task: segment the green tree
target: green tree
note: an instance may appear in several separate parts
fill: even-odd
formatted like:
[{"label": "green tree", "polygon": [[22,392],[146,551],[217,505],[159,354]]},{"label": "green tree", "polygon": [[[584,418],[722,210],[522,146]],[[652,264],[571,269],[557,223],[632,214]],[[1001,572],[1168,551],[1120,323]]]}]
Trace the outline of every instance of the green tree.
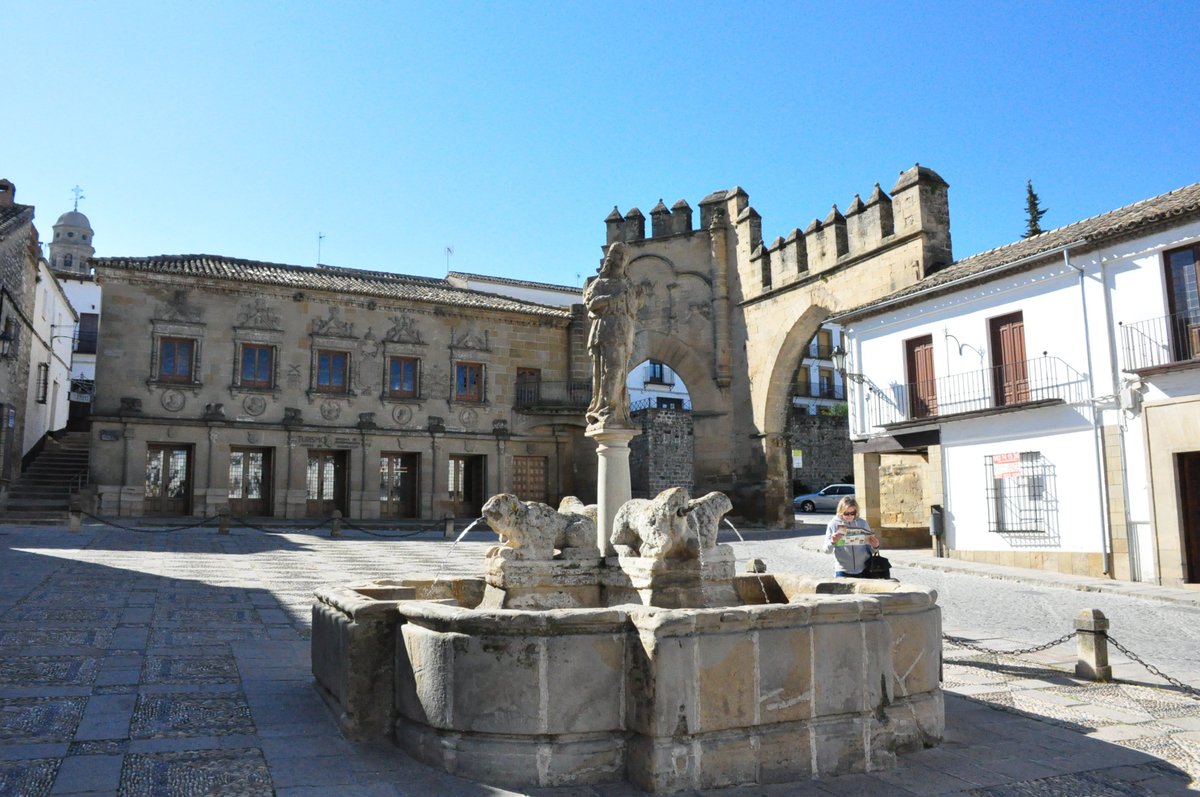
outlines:
[{"label": "green tree", "polygon": [[1025,239],[1039,234],[1043,231],[1040,225],[1040,221],[1048,210],[1041,208],[1039,196],[1033,189],[1031,180],[1027,180],[1027,229],[1023,236]]}]

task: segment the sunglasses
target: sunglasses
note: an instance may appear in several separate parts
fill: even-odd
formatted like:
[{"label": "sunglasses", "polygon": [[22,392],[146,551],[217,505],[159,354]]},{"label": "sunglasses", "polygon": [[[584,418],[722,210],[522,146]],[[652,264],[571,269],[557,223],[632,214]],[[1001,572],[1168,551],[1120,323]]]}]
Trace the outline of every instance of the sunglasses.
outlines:
[{"label": "sunglasses", "polygon": [[858,514],[856,510],[849,510],[842,512],[843,516],[857,516],[857,513]]}]

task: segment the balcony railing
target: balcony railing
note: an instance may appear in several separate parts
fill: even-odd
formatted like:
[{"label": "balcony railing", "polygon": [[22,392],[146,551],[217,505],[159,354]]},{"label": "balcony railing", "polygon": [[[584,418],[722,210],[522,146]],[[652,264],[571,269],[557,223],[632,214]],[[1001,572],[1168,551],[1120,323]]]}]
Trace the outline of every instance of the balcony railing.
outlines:
[{"label": "balcony railing", "polygon": [[573,380],[571,381],[543,381],[519,384],[516,388],[516,400],[515,405],[517,409],[556,408],[573,408],[584,409],[590,404],[592,392],[590,380]]},{"label": "balcony railing", "polygon": [[690,398],[664,397],[649,397],[631,403],[630,410],[631,414],[650,409],[663,410],[688,411],[692,409]]},{"label": "balcony railing", "polygon": [[807,356],[812,359],[820,359],[827,360],[831,359],[834,348],[831,344],[821,344],[813,342],[809,344]]},{"label": "balcony railing", "polygon": [[793,384],[793,397],[802,398],[814,398],[838,400],[846,400],[844,386],[838,385],[817,385],[802,382]]},{"label": "balcony railing", "polygon": [[871,427],[884,427],[901,423],[997,409],[1050,400],[1072,403],[1083,401],[1087,395],[1087,385],[1084,376],[1057,357],[1047,356],[930,380],[882,387],[874,385],[866,392],[866,417]]},{"label": "balcony railing", "polygon": [[1125,369],[1130,371],[1170,365],[1200,358],[1200,311],[1190,311],[1132,323],[1120,323]]}]

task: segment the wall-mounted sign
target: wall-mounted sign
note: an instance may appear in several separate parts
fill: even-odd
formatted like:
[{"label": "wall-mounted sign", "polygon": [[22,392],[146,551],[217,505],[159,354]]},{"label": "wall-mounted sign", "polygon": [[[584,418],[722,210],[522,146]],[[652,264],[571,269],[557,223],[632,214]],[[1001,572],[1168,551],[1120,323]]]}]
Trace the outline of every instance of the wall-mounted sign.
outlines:
[{"label": "wall-mounted sign", "polygon": [[120,430],[112,429],[102,429],[100,432],[100,440],[105,441],[117,441],[121,439],[121,434]]},{"label": "wall-mounted sign", "polygon": [[1017,478],[1021,476],[1021,455],[1018,453],[1009,453],[1005,454],[998,454],[993,456],[993,475],[995,479],[1010,478]]}]

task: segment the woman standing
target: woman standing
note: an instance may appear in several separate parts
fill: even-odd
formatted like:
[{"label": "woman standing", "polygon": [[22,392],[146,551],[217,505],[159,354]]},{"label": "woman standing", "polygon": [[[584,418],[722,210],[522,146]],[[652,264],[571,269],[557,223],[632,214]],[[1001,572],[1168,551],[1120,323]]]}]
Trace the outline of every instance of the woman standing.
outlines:
[{"label": "woman standing", "polygon": [[838,503],[835,517],[828,523],[825,535],[824,553],[834,553],[835,563],[835,577],[857,577],[861,575],[868,559],[880,546],[879,540],[864,519],[859,516],[859,506],[853,497],[845,496]]}]

